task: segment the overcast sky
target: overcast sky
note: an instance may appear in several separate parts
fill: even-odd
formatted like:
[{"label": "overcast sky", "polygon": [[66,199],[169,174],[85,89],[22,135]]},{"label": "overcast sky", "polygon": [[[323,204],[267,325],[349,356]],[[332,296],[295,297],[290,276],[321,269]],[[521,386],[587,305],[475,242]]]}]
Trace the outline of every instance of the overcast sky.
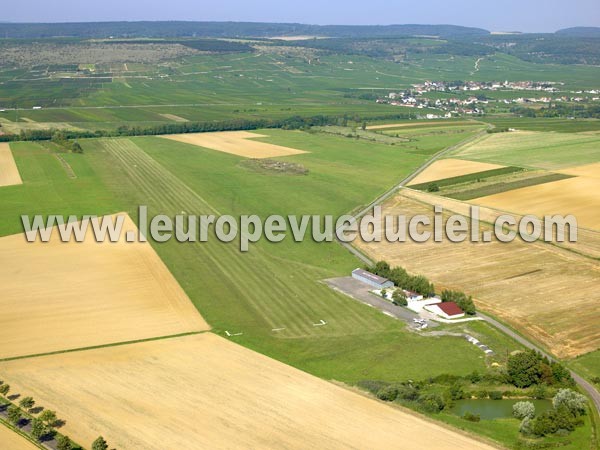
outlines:
[{"label": "overcast sky", "polygon": [[168,0],[105,0],[95,1],[69,0],[21,0],[5,3],[0,10],[0,21],[21,22],[48,22],[170,20],[210,21],[296,22],[314,24],[452,24],[485,28],[492,31],[546,32],[573,26],[600,26],[600,1],[596,0],[505,0],[493,3],[485,0],[438,0],[420,1],[374,0],[365,1],[349,0],[301,0],[287,3],[282,0]]}]

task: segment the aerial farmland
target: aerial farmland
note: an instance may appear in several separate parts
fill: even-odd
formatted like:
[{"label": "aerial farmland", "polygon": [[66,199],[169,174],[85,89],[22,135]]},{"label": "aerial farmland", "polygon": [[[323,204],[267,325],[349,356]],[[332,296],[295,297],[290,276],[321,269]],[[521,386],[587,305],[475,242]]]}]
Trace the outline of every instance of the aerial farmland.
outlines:
[{"label": "aerial farmland", "polygon": [[[227,448],[488,449],[560,448],[566,450],[597,449],[600,406],[600,318],[598,284],[600,277],[600,98],[600,39],[587,27],[542,33],[500,34],[479,28],[448,25],[332,26],[246,22],[0,23],[0,288],[0,449],[98,450]],[[570,216],[563,234],[556,223],[545,240],[535,222],[554,215]],[[477,219],[477,232],[456,240],[442,238],[472,226]],[[439,222],[445,225],[444,236],[418,239]],[[398,237],[404,217],[409,239],[387,239],[387,233]]]}]

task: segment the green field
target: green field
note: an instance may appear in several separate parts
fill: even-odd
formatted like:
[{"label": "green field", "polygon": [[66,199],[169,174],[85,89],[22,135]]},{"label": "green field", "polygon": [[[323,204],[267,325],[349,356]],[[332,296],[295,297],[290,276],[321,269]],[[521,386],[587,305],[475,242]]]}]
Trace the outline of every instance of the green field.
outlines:
[{"label": "green field", "polygon": [[[24,184],[0,189],[3,218],[0,235],[21,232],[19,214],[103,214],[125,211],[135,218],[138,205],[148,205],[150,215],[160,213],[172,216],[183,211],[196,214],[257,214],[263,217],[273,214],[343,214],[367,203],[422,164],[428,155],[406,145],[391,145],[319,133],[276,130],[258,130],[268,136],[260,140],[305,150],[309,153],[280,158],[308,168],[308,175],[292,176],[247,170],[240,157],[156,137],[81,140],[85,154],[62,154],[78,178],[72,179],[51,152],[53,146],[27,142],[11,144]],[[361,263],[337,243],[293,242],[287,239],[277,245],[259,241],[246,253],[240,253],[238,243],[218,243],[213,236],[207,243],[153,243],[154,247],[216,333],[244,333],[230,338],[240,344],[323,378],[353,384],[366,380],[401,382],[410,379],[422,380],[440,374],[466,375],[476,370],[483,372],[493,360],[503,364],[507,354],[522,347],[486,324],[442,326],[449,331],[471,333],[495,350],[496,356],[486,359],[481,350],[461,338],[449,336],[421,336],[407,330],[405,324],[334,291],[320,281],[326,278],[346,275]],[[494,423],[484,431],[469,423],[470,430],[510,445],[517,431],[511,425],[509,438],[501,436],[502,425]],[[584,426],[571,436],[584,443],[590,429]],[[438,151],[448,143],[442,135],[436,135]],[[451,423],[463,420],[444,415],[434,417]],[[312,326],[321,319],[328,323],[322,327]],[[473,126],[472,134],[481,129]]]},{"label": "green field", "polygon": [[488,123],[492,124],[499,128],[514,128],[519,130],[540,131],[549,131],[565,133],[590,132],[595,131],[600,131],[600,120],[596,119],[578,119],[556,118],[541,118],[501,117],[488,117],[481,119]]},{"label": "green field", "polygon": [[583,355],[571,361],[572,367],[583,376],[589,380],[591,379],[600,377],[600,350],[598,350],[593,352]]},{"label": "green field", "polygon": [[[571,66],[531,63],[503,54],[488,56],[481,61],[479,71],[473,71],[477,57],[452,55],[414,55],[402,61],[394,62],[359,55],[323,54],[316,59],[311,53],[297,52],[280,53],[275,49],[266,48],[256,53],[194,55],[169,59],[159,62],[130,62],[126,72],[123,64],[97,64],[94,72],[77,72],[78,63],[56,67],[48,74],[39,67],[30,68],[0,67],[0,108],[20,108],[20,110],[1,113],[7,120],[23,122],[24,118],[40,123],[69,123],[76,127],[87,129],[114,129],[121,125],[146,126],[173,121],[160,114],[172,114],[191,121],[287,117],[294,114],[309,115],[321,114],[359,116],[366,119],[384,115],[400,114],[423,115],[431,110],[417,110],[380,104],[362,96],[369,94],[383,95],[405,89],[424,80],[476,80],[480,81],[509,80],[553,81],[566,82],[564,89],[597,88],[599,69],[594,66]],[[539,96],[537,92],[495,92],[489,92],[490,98],[514,98],[518,95]],[[430,98],[466,95],[432,92]],[[32,106],[43,106],[42,110],[32,110]]]},{"label": "green field", "polygon": [[568,167],[593,163],[600,160],[600,136],[596,134],[537,132],[511,132],[491,134],[485,138],[464,146],[452,153],[454,157],[478,161],[540,169],[553,170]]},{"label": "green field", "polygon": [[[307,150],[312,152],[285,158],[309,168],[309,175],[293,177],[252,172],[240,166],[240,157],[154,137],[82,141],[85,155],[64,155],[78,177],[70,180],[59,162],[43,147],[34,143],[13,144],[25,185],[0,190],[4,219],[2,225],[2,235],[20,231],[19,213],[99,214],[126,211],[135,217],[138,205],[147,204],[151,213],[175,214],[180,212],[244,214],[342,214],[369,201],[421,163],[424,157],[393,146],[299,132],[264,130],[268,141]],[[175,241],[153,245],[203,315],[218,333],[243,331],[237,342],[322,377],[353,383],[368,378],[396,380],[447,372],[466,374],[477,368],[483,370],[485,366],[481,351],[466,342],[452,338],[420,337],[405,330],[403,324],[331,290],[319,281],[325,278],[347,274],[360,263],[336,243],[292,242],[287,240],[279,244],[258,243],[245,254],[239,252],[238,243],[222,244],[212,239],[208,243],[180,244]],[[322,319],[329,323],[324,328],[311,325]],[[270,330],[281,327],[286,329],[276,333]]]},{"label": "green field", "polygon": [[[124,136],[115,138],[79,139],[84,154],[60,153],[75,178],[54,153],[56,144],[16,141],[11,147],[24,184],[0,188],[0,237],[22,232],[21,214],[104,215],[125,211],[135,220],[140,205],[147,205],[149,217],[157,214],[274,215],[341,215],[360,210],[440,152],[477,135],[477,139],[447,154],[453,157],[509,166],[505,168],[439,181],[440,195],[464,200],[567,177],[546,172],[600,161],[600,119],[568,119],[562,110],[560,118],[518,118],[524,107],[542,108],[540,103],[505,103],[500,100],[549,96],[553,102],[582,90],[599,89],[600,65],[544,64],[526,61],[488,46],[481,55],[464,42],[453,55],[423,49],[428,46],[446,48],[447,40],[419,38],[405,40],[420,49],[370,57],[366,51],[349,52],[255,41],[253,53],[197,53],[187,48],[176,54],[167,44],[158,52],[145,47],[138,55],[131,46],[123,56],[109,43],[101,61],[85,54],[88,43],[77,38],[47,39],[39,61],[33,49],[38,41],[0,40],[4,58],[0,65],[0,135],[26,131],[69,128],[80,131],[108,131],[89,136]],[[239,252],[239,242],[219,243],[213,233],[206,243],[151,242],[154,248],[215,332],[244,346],[325,379],[356,385],[367,380],[393,383],[428,379],[442,374],[465,375],[505,365],[508,354],[524,347],[486,323],[442,324],[435,330],[471,334],[494,350],[490,357],[460,336],[420,335],[401,322],[329,288],[322,280],[346,275],[363,263],[336,242],[294,241],[289,237],[277,245],[264,241],[252,244],[248,253]],[[294,164],[303,175],[271,172],[241,157],[154,136],[147,128],[187,122],[217,125],[225,121],[245,130],[249,121],[327,115],[326,126],[300,130],[278,129],[255,130],[267,137],[254,139],[307,152],[276,159]],[[487,99],[485,114],[458,108],[452,119],[423,120],[426,113],[445,114],[448,109],[426,107],[412,108],[382,104],[389,93],[415,89],[413,84],[429,81],[555,81],[559,92],[527,90],[448,90],[423,93],[429,99]],[[515,448],[526,448],[518,439],[518,421],[508,419],[471,423],[445,412],[431,417]],[[590,448],[591,419],[566,438],[548,437],[536,443],[573,450]],[[568,363],[588,379],[600,375],[600,353],[596,351]],[[560,100],[556,105],[592,110],[599,103]],[[399,127],[384,129],[361,129],[365,126],[395,122]],[[514,128],[520,131],[486,134],[485,128]],[[57,61],[49,60],[61,45],[68,46]],[[19,139],[50,138],[31,132]],[[393,40],[383,40],[376,45],[401,45]],[[366,45],[351,39],[343,45]],[[322,319],[326,326],[313,326]]]}]

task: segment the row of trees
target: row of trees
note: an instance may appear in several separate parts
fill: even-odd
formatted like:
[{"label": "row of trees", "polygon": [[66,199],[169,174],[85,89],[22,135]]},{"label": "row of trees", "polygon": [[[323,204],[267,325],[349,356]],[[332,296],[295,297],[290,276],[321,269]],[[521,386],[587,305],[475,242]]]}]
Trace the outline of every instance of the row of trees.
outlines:
[{"label": "row of trees", "polygon": [[173,134],[220,131],[249,130],[264,128],[300,129],[315,126],[333,125],[337,122],[338,117],[318,115],[309,117],[295,116],[282,119],[238,119],[221,121],[203,122],[166,123],[144,127],[123,125],[114,130],[79,131],[75,130],[62,130],[58,133],[55,129],[43,130],[21,130],[20,134],[8,134],[0,135],[0,141],[32,141],[51,140],[55,134],[59,133],[63,139],[132,136]]},{"label": "row of trees", "polygon": [[526,388],[535,385],[562,386],[575,386],[574,381],[569,372],[562,364],[552,361],[533,350],[521,352],[509,356],[507,362],[507,375],[510,382],[518,388]]},{"label": "row of trees", "polygon": [[[400,288],[416,292],[421,295],[426,296],[431,296],[435,294],[435,289],[433,284],[425,277],[421,275],[411,275],[403,268],[398,266],[393,268],[385,261],[379,261],[374,265],[365,269],[375,274],[388,279]],[[441,298],[443,302],[455,302],[467,315],[473,315],[477,312],[471,296],[459,291],[443,290],[441,294]],[[405,296],[401,290],[397,289],[393,294],[392,297],[395,302],[403,306],[407,304]]]},{"label": "row of trees", "polygon": [[425,296],[429,296],[435,293],[434,285],[425,277],[421,275],[411,275],[403,268],[398,266],[393,268],[385,261],[380,261],[370,267],[366,267],[367,270],[375,274],[388,279],[394,283],[395,285],[407,290],[413,291]]},{"label": "row of trees", "polygon": [[[132,136],[175,134],[241,130],[250,130],[268,128],[295,129],[305,129],[315,126],[337,125],[341,121],[346,120],[351,116],[329,116],[325,115],[305,116],[294,115],[290,117],[279,119],[236,119],[217,121],[195,122],[167,123],[143,127],[122,125],[115,130],[98,130],[94,131],[64,130],[58,131],[53,129],[45,130],[21,130],[20,134],[6,134],[0,135],[0,142],[17,141],[34,141],[51,140],[55,134],[59,133],[66,140],[89,138]],[[372,120],[403,119],[409,117],[402,114],[390,114],[378,116],[368,116]],[[359,123],[365,119],[355,114],[351,119]]]},{"label": "row of trees", "polygon": [[64,131],[56,131],[52,136],[51,141],[58,146],[68,151],[75,153],[79,153],[79,154],[83,153],[83,149],[79,143],[76,140],[74,141],[69,140]]},{"label": "row of trees", "polygon": [[[30,427],[29,435],[36,440],[40,442],[55,437],[57,450],[71,450],[79,447],[74,444],[68,436],[58,435],[56,432],[56,428],[63,425],[64,421],[58,419],[55,411],[49,410],[39,406],[36,407],[36,402],[31,396],[21,398],[19,402],[18,406],[11,403],[7,409],[7,417],[9,422],[15,426],[21,427],[29,423]],[[0,393],[7,399],[11,388],[9,384],[0,381]]]},{"label": "row of trees", "polygon": [[519,106],[510,109],[511,112],[519,116],[532,117],[556,118],[561,117],[588,118],[600,118],[600,106],[596,105],[574,105],[554,104],[548,107],[543,107],[538,109]]}]

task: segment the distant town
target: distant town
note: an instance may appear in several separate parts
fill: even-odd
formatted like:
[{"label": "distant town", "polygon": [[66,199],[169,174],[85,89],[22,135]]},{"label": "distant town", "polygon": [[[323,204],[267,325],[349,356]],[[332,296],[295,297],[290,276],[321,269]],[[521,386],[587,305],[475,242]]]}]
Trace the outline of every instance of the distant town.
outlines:
[{"label": "distant town", "polygon": [[[455,81],[451,82],[439,81],[426,81],[423,83],[413,84],[411,89],[394,92],[390,92],[386,95],[377,99],[376,103],[422,109],[427,108],[435,108],[443,110],[446,114],[428,114],[423,116],[429,119],[444,118],[450,118],[457,115],[480,115],[485,113],[485,106],[491,103],[509,105],[538,104],[550,104],[554,102],[565,102],[586,103],[600,100],[600,89],[569,91],[563,90],[564,83],[548,81],[539,82],[529,81],[494,81],[490,82],[480,81]],[[482,93],[466,96],[463,94],[478,91],[533,91],[549,93],[545,96],[508,98],[502,99],[489,97]],[[457,95],[449,98],[431,98],[426,95],[430,93],[443,94],[454,94]]]}]

